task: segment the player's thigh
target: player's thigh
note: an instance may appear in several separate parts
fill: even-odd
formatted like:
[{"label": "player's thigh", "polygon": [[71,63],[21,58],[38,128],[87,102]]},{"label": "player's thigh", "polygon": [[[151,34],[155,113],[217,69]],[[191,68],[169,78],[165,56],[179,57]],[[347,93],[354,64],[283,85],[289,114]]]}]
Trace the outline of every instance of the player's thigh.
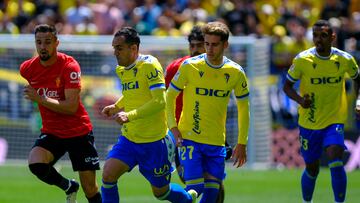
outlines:
[{"label": "player's thigh", "polygon": [[136,149],[136,155],[139,162],[139,170],[144,177],[148,180],[153,187],[158,188],[162,188],[169,184],[171,176],[171,168],[172,170],[171,162],[174,155],[174,150],[175,146],[174,142],[166,137],[158,141],[147,143],[137,144]]},{"label": "player's thigh", "polygon": [[55,136],[47,134],[42,133],[36,141],[31,150],[29,154],[28,162],[29,164],[38,163],[54,163],[59,159],[65,154],[65,150],[63,146],[63,140],[55,137]]},{"label": "player's thigh", "polygon": [[299,139],[301,147],[300,149],[301,153],[302,156],[306,164],[310,164],[315,162],[315,161],[319,160],[323,151],[323,136],[324,138],[323,130],[313,130],[300,127],[299,126],[300,132]]},{"label": "player's thigh", "polygon": [[204,174],[203,165],[203,159],[200,148],[199,147],[199,143],[194,142],[189,140],[183,140],[182,146],[180,147],[179,148],[179,152],[180,162],[184,169],[183,176],[185,180],[185,181],[190,182],[188,181],[203,179],[203,172]]},{"label": "player's thigh", "polygon": [[203,162],[205,175],[204,177],[205,179],[209,179],[216,180],[220,182],[224,179],[226,175],[225,172],[225,165],[226,149],[224,146],[220,146],[208,145],[205,144],[201,146],[202,148],[202,152],[204,155]]},{"label": "player's thigh", "polygon": [[346,148],[345,144],[344,143],[344,125],[342,124],[333,124],[326,128],[324,140],[324,148],[326,148],[326,153],[329,159],[329,160],[340,159],[342,158],[343,153]]},{"label": "player's thigh", "polygon": [[102,177],[105,182],[112,182],[116,181],[119,177],[125,173],[131,171],[138,163],[134,147],[135,147],[136,144],[127,139],[125,136],[120,136],[117,143],[115,144],[108,154],[104,165]]},{"label": "player's thigh", "polygon": [[107,159],[104,165],[103,170],[102,177],[103,181],[108,182],[114,182],[118,180],[120,176],[121,176],[126,172],[130,171],[130,167],[124,162],[118,159],[112,158],[108,158],[110,159]]},{"label": "player's thigh", "polygon": [[72,165],[74,171],[100,170],[99,159],[99,157],[94,143],[95,141],[91,131],[89,134],[82,136],[66,139],[66,146]]}]

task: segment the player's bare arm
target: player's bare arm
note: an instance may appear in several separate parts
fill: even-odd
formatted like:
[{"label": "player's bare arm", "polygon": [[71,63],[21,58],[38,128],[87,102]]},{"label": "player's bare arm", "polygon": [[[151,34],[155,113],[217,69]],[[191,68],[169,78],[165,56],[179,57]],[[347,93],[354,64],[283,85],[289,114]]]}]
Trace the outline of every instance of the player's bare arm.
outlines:
[{"label": "player's bare arm", "polygon": [[360,75],[358,75],[354,80],[355,90],[357,99],[356,102],[355,111],[357,115],[357,119],[360,119],[360,93],[359,95],[360,87]]},{"label": "player's bare arm", "polygon": [[284,85],[283,90],[289,98],[293,99],[295,101],[304,108],[309,108],[311,105],[312,101],[309,95],[308,94],[304,94],[304,96],[302,97],[299,95],[293,87],[294,83],[288,80],[287,79]]},{"label": "player's bare arm", "polygon": [[67,114],[71,115],[76,113],[79,105],[79,99],[80,89],[65,89],[64,93],[65,95],[65,100],[58,100],[48,97],[46,97],[38,95],[35,89],[29,85],[26,85],[23,91],[25,99],[27,99],[36,102],[41,105],[53,111],[58,113]]},{"label": "player's bare arm", "polygon": [[170,129],[172,133],[173,134],[176,141],[176,146],[178,147],[182,145],[183,139],[181,133],[177,127],[173,127],[175,128]]}]

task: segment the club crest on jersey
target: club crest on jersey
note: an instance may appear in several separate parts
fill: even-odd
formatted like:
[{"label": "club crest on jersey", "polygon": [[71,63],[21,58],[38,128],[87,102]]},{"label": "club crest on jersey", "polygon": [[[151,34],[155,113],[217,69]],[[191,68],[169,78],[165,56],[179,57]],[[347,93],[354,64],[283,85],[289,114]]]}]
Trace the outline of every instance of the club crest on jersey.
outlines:
[{"label": "club crest on jersey", "polygon": [[134,77],[136,77],[138,70],[139,69],[135,68],[133,69]]},{"label": "club crest on jersey", "polygon": [[225,78],[227,84],[228,83],[230,76],[230,74],[226,73],[224,74]]},{"label": "club crest on jersey", "polygon": [[60,87],[60,83],[61,83],[60,77],[57,77],[55,80],[56,87],[59,88]]},{"label": "club crest on jersey", "polygon": [[159,70],[155,69],[155,73],[153,72],[149,72],[151,73],[147,75],[147,77],[149,80],[157,78],[159,74],[159,71],[161,73]]},{"label": "club crest on jersey", "polygon": [[201,77],[205,74],[204,73],[203,71],[199,71],[200,78]]}]

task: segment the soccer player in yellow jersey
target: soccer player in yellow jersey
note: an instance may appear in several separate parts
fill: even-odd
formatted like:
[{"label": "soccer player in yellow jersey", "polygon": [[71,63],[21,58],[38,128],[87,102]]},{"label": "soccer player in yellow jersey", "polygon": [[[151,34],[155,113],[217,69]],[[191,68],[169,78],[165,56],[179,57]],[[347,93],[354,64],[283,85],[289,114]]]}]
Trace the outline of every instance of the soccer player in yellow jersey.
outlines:
[{"label": "soccer player in yellow jersey", "polygon": [[[332,42],[336,37],[328,21],[320,20],[313,25],[313,40],[315,47],[311,48],[300,53],[294,58],[292,65],[288,71],[287,79],[283,88],[285,93],[299,104],[299,120],[298,122],[300,131],[301,153],[304,159],[306,166],[301,178],[302,196],[304,202],[312,202],[313,193],[317,176],[319,172],[320,160],[321,155],[324,149],[329,160],[328,165],[331,172],[331,179],[335,202],[344,202],[346,193],[347,180],[342,159],[343,152],[346,148],[344,144],[344,125],[347,115],[347,106],[344,77],[346,73],[359,85],[360,81],[358,66],[352,56],[345,52],[331,46]],[[294,83],[300,80],[300,95],[293,87]]]},{"label": "soccer player in yellow jersey", "polygon": [[174,154],[175,142],[170,136],[166,135],[165,104],[165,84],[162,67],[156,58],[150,55],[143,55],[139,54],[140,39],[138,33],[133,28],[125,27],[115,33],[112,44],[118,64],[116,68],[116,72],[122,83],[122,90],[123,96],[114,104],[105,107],[102,112],[106,116],[114,118],[122,127],[122,135],[109,153],[103,169],[103,184],[101,190],[104,197],[102,203],[118,203],[120,199],[117,186],[117,180],[126,172],[130,172],[137,164],[141,173],[150,183],[154,196],[160,200],[167,200],[174,203],[191,203],[196,201],[196,191],[186,191],[180,186],[176,184],[170,184],[171,173],[170,172],[172,158]]},{"label": "soccer player in yellow jersey", "polygon": [[[202,27],[202,31],[204,35],[204,42],[206,53],[185,60],[172,80],[167,91],[167,110],[168,126],[175,137],[178,146],[180,146],[180,161],[184,168],[184,177],[186,184],[186,190],[192,189],[203,195],[199,203],[215,203],[219,192],[219,188],[225,176],[225,159],[226,153],[225,146],[225,126],[227,106],[231,92],[234,90],[237,100],[239,123],[239,130],[238,143],[233,151],[234,164],[238,167],[242,166],[246,161],[246,148],[249,124],[249,104],[248,99],[249,91],[245,74],[241,66],[232,61],[223,55],[224,51],[228,46],[229,30],[225,24],[218,22],[210,22]],[[175,112],[175,100],[180,91],[183,91],[183,110],[178,124],[176,123]]]}]

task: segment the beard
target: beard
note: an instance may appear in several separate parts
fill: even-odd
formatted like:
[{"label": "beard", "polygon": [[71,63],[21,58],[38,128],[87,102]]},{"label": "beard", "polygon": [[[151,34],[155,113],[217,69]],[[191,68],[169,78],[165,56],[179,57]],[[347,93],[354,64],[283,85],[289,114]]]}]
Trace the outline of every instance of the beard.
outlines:
[{"label": "beard", "polygon": [[41,61],[46,61],[50,59],[51,57],[51,55],[49,54],[50,53],[44,50],[42,50],[41,52],[40,50],[39,57]]},{"label": "beard", "polygon": [[41,55],[39,56],[41,61],[46,61],[50,59],[51,57],[51,56],[47,54],[48,55]]}]

